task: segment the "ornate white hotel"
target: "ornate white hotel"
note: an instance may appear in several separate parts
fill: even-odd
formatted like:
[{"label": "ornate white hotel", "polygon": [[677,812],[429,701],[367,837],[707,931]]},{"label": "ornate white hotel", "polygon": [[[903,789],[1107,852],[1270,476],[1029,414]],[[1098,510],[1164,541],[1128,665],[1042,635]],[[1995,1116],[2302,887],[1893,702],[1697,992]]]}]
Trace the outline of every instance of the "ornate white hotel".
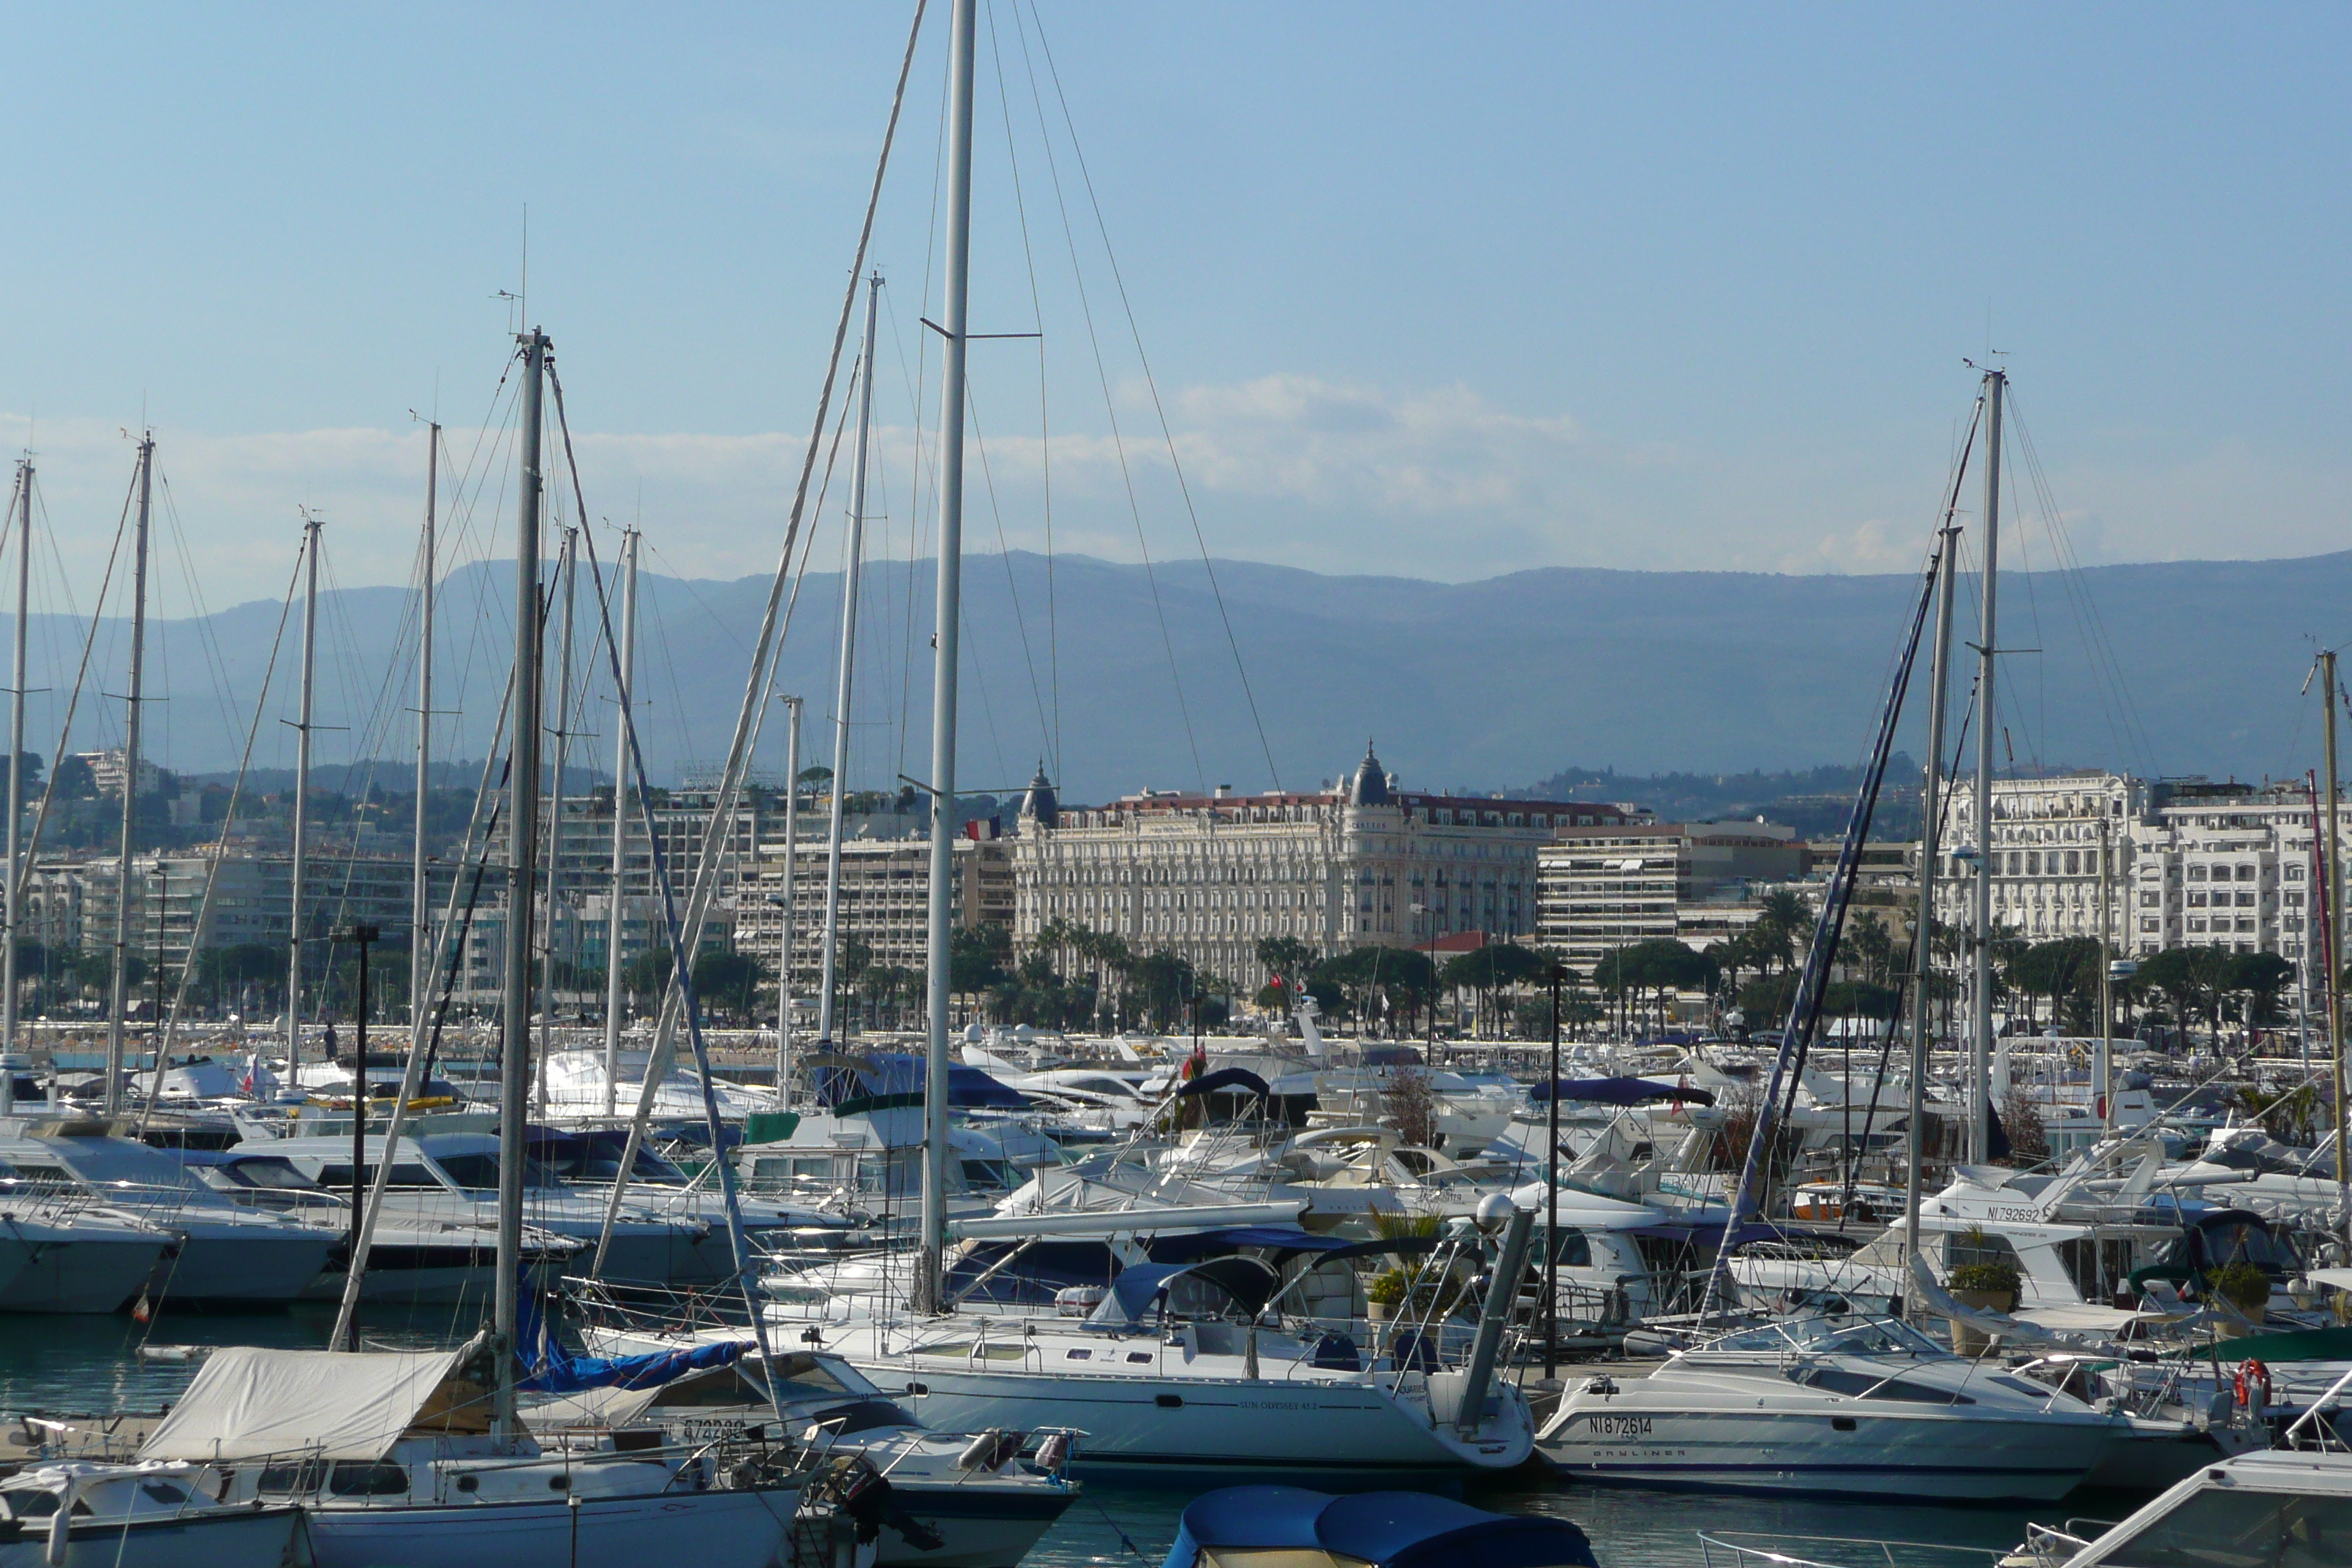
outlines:
[{"label": "ornate white hotel", "polygon": [[1939,921],[1972,926],[1975,851],[1981,847],[1991,859],[1994,922],[2032,942],[2097,934],[2100,824],[2115,851],[2107,934],[2119,953],[2146,954],[2171,947],[2213,945],[2239,952],[2269,952],[2300,962],[2308,930],[2315,844],[2312,802],[2302,785],[2138,780],[2110,773],[2092,772],[1993,783],[1993,833],[1989,845],[1979,846],[1969,780],[1957,781],[1937,900]]},{"label": "ornate white hotel", "polygon": [[1636,820],[1613,805],[1404,793],[1369,749],[1364,759],[1339,786],[1318,792],[1235,795],[1222,786],[1212,795],[1146,791],[1101,806],[1062,810],[1042,769],[1024,799],[1013,845],[1016,943],[1025,946],[1055,918],[1121,936],[1139,952],[1171,951],[1206,973],[1254,985],[1265,979],[1255,949],[1262,937],[1291,937],[1325,954],[1366,945],[1423,947],[1450,933],[1479,930],[1493,938],[1528,937],[1535,931],[1536,851],[1563,827]]}]

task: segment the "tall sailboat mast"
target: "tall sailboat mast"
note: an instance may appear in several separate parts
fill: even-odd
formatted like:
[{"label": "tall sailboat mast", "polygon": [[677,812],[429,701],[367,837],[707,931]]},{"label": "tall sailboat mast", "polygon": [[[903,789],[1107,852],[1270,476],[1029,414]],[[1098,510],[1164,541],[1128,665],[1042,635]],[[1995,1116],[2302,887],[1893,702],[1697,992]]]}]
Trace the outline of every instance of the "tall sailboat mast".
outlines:
[{"label": "tall sailboat mast", "polygon": [[869,277],[862,352],[858,366],[860,410],[853,472],[835,702],[823,938],[820,965],[819,1047],[829,1047],[834,1039],[835,971],[838,942],[842,851],[856,621],[858,609],[870,433],[873,370],[877,336],[877,306],[882,280],[878,271]]},{"label": "tall sailboat mast", "polygon": [[2327,1026],[2331,1050],[2335,1107],[2333,1142],[2338,1194],[2338,1221],[2347,1237],[2352,1237],[2352,1161],[2348,1161],[2345,1109],[2347,1085],[2342,994],[2344,884],[2340,830],[2337,734],[2337,655],[2332,648],[2319,654],[2325,718],[2325,838],[2324,852],[2326,914],[2322,957],[2326,968]]},{"label": "tall sailboat mast", "polygon": [[926,1129],[920,1217],[922,1255],[917,1284],[917,1310],[936,1312],[942,1304],[948,1104],[953,858],[967,316],[969,281],[975,28],[975,0],[954,0],[950,37],[946,269],[944,284],[938,577],[931,779],[931,826],[928,906],[928,1042],[924,1099]]},{"label": "tall sailboat mast", "polygon": [[[19,463],[16,499],[18,563],[12,692],[11,741],[8,766],[6,844],[8,879],[5,904],[6,930],[5,952],[0,952],[0,1058],[18,1047],[17,948],[22,936],[23,871],[21,840],[29,592],[30,510],[33,496],[34,465],[29,455]],[[0,1115],[13,1112],[15,1075],[12,1068],[0,1062]]]},{"label": "tall sailboat mast", "polygon": [[793,981],[798,832],[799,774],[803,699],[798,695],[783,696],[788,713],[784,835],[785,849],[782,885],[778,977],[778,1038],[775,1081],[778,1110],[789,1110],[792,1069]]},{"label": "tall sailboat mast", "polygon": [[441,430],[439,423],[428,423],[428,479],[422,541],[419,604],[420,637],[413,847],[410,1011],[413,1045],[422,1041],[427,1028],[431,968],[426,807],[429,793],[430,744],[433,691],[434,622],[437,564],[436,521],[438,450]]},{"label": "tall sailboat mast", "polygon": [[566,529],[559,564],[564,593],[558,656],[559,683],[555,696],[554,763],[546,842],[545,898],[545,930],[542,934],[541,1003],[543,1019],[539,1049],[535,1059],[537,1100],[541,1115],[546,1113],[548,1094],[547,1062],[553,1047],[556,944],[564,781],[570,734],[570,695],[576,591],[576,559],[578,527]]},{"label": "tall sailboat mast", "polygon": [[1992,1117],[1990,1071],[1993,1051],[1992,997],[1993,882],[1997,858],[1992,815],[1992,784],[1999,737],[1995,698],[1997,559],[2005,372],[1989,368],[1983,377],[1986,397],[1984,466],[1984,557],[1981,571],[1981,616],[1979,652],[1977,760],[1974,802],[1979,849],[1974,897],[1974,939],[1971,1002],[1972,1047],[1969,1065],[1968,1156],[1971,1163],[1983,1163],[1990,1156]]},{"label": "tall sailboat mast", "polygon": [[531,1029],[530,967],[539,814],[541,611],[538,586],[541,541],[542,379],[549,340],[534,328],[522,338],[527,368],[521,390],[521,445],[516,545],[515,655],[508,856],[507,928],[503,956],[500,1067],[499,1186],[492,1352],[499,1368],[492,1430],[502,1440],[518,1434],[516,1377],[521,1279],[521,1222]]},{"label": "tall sailboat mast", "polygon": [[622,623],[619,632],[616,737],[614,757],[610,896],[607,919],[604,1027],[604,1115],[616,1115],[623,999],[622,962],[626,880],[627,816],[624,797],[625,781],[629,775],[627,712],[634,679],[639,532],[633,527],[625,532],[622,552],[623,591]]},{"label": "tall sailboat mast", "polygon": [[[1940,837],[1943,790],[1941,759],[1946,742],[1960,530],[1955,521],[1970,447],[1964,444],[1938,535],[1937,599],[1927,721],[1927,765],[1922,793],[1922,827],[1911,994],[1912,1054],[1908,1089],[1905,1233],[1906,1259],[1917,1256],[1926,1122],[1926,1089],[1932,1061],[1931,1040],[1934,909],[1942,851]],[[1969,443],[1977,433],[1971,423]]]},{"label": "tall sailboat mast", "polygon": [[305,515],[305,603],[297,728],[297,755],[290,857],[289,992],[286,1017],[288,1088],[297,1088],[300,1056],[301,994],[305,931],[309,805],[312,757],[311,744],[320,520]]},{"label": "tall sailboat mast", "polygon": [[143,658],[153,449],[152,433],[143,433],[139,447],[139,489],[134,538],[132,632],[129,669],[116,914],[112,960],[104,1109],[110,1117],[119,1114],[122,1108],[131,907],[134,877],[131,859],[134,847],[143,693]]}]

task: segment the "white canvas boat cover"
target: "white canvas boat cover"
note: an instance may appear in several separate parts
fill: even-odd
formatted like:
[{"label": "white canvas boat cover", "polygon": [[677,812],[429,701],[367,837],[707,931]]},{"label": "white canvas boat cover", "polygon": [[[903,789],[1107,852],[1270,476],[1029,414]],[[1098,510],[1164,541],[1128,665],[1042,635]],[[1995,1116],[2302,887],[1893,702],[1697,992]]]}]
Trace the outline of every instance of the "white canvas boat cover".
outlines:
[{"label": "white canvas boat cover", "polygon": [[140,1460],[250,1459],[272,1455],[351,1460],[380,1460],[404,1434],[421,1422],[466,1352],[462,1350],[414,1352],[337,1352],[232,1347],[213,1352],[186,1392],[138,1452]]}]

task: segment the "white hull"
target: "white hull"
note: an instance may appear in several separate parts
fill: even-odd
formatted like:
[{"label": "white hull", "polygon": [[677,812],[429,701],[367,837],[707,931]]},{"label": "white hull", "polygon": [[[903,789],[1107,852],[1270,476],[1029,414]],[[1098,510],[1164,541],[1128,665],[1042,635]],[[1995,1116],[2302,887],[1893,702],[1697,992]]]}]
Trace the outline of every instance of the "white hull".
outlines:
[{"label": "white hull", "polygon": [[281,1303],[295,1301],[320,1277],[338,1239],[333,1233],[270,1226],[210,1226],[199,1224],[183,1230],[177,1256],[163,1256],[155,1265],[146,1284],[163,1300],[183,1304],[235,1302]]},{"label": "white hull", "polygon": [[0,1311],[47,1313],[111,1313],[135,1299],[161,1258],[165,1242],[163,1237],[112,1230],[93,1235],[79,1235],[46,1227],[19,1236],[35,1241],[29,1262],[0,1293]]},{"label": "white hull", "polygon": [[1496,1438],[1476,1444],[1456,1442],[1375,1387],[1364,1384],[1303,1380],[1047,1376],[995,1371],[977,1373],[850,1358],[887,1393],[920,1386],[904,1401],[929,1428],[946,1430],[1076,1428],[1073,1466],[1080,1474],[1106,1469],[1255,1471],[1273,1465],[1293,1473],[1330,1474],[1510,1468],[1526,1458],[1528,1442]]},{"label": "white hull", "polygon": [[[1933,1500],[2056,1500],[2073,1491],[2110,1452],[2116,1435],[2103,1424],[1987,1419],[1955,1414],[1889,1415],[1727,1408],[1644,1412],[1635,1401],[1564,1412],[1538,1442],[1547,1457],[1581,1480],[1813,1496],[1885,1496]],[[1835,1430],[1832,1418],[1849,1422],[1851,1430]]]},{"label": "white hull", "polygon": [[893,1498],[899,1510],[942,1538],[940,1547],[929,1551],[909,1542],[895,1529],[886,1525],[881,1533],[877,1568],[1013,1568],[1066,1509],[1074,1495],[1066,1489],[1052,1492],[908,1482],[893,1479]]},{"label": "white hull", "polygon": [[693,1568],[768,1568],[781,1546],[798,1498],[793,1490],[745,1490],[582,1499],[576,1508],[560,1497],[539,1502],[314,1509],[309,1514],[315,1568],[647,1568],[651,1564],[691,1563]]},{"label": "white hull", "polygon": [[28,1521],[15,1540],[0,1540],[0,1568],[273,1568],[297,1560],[295,1536],[301,1523],[299,1511],[290,1508],[207,1510],[131,1521],[87,1520],[73,1524],[61,1564],[50,1563],[47,1521]]}]

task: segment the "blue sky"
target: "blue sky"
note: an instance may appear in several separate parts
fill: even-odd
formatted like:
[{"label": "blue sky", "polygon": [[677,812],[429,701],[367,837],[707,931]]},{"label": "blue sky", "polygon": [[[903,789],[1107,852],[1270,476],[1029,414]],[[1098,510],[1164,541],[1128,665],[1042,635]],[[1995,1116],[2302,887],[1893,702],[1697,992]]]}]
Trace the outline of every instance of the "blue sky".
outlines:
[{"label": "blue sky", "polygon": [[[1077,5],[996,0],[983,20],[974,328],[1046,334],[976,349],[974,393],[995,489],[969,541],[1041,546],[1048,458],[1057,547],[1128,559],[1197,549],[1034,38],[1041,19],[1210,551],[1309,567],[1462,579],[1549,564],[1799,571],[1904,571],[1914,563],[1974,380],[1960,358],[2002,350],[2069,537],[2086,561],[2293,555],[2338,548],[2345,521],[2347,34],[2341,7]],[[499,374],[528,203],[531,312],[557,339],[594,514],[643,513],[659,558],[677,571],[729,576],[772,569],[909,9],[867,5],[730,7],[22,8],[14,14],[0,258],[13,308],[0,374],[0,438],[37,414],[49,511],[69,574],[93,584],[130,466],[120,428],[152,419],[194,574],[213,604],[277,595],[305,503],[325,510],[340,582],[399,582],[407,571],[423,455],[408,410],[439,408],[492,516],[499,444],[474,445]],[[931,227],[945,5],[934,5],[873,257],[892,280],[878,399],[883,507],[902,531],[933,394],[915,387]],[[1088,292],[1081,302],[1036,124],[1042,94]]]}]

